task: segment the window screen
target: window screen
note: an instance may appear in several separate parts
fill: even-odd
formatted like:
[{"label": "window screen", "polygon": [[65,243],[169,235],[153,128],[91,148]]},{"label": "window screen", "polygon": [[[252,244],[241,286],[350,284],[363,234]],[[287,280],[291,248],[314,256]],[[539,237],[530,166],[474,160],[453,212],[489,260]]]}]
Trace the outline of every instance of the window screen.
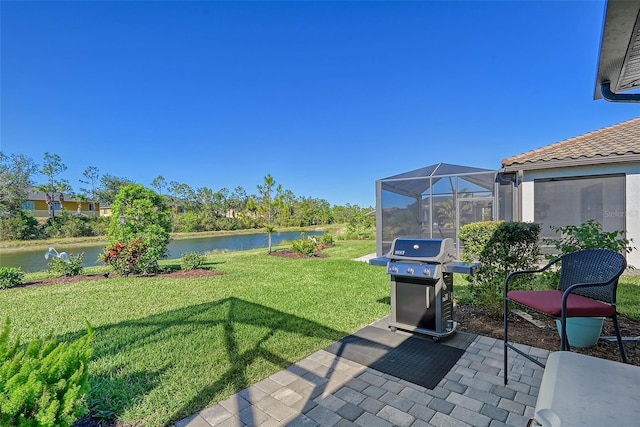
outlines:
[{"label": "window screen", "polygon": [[534,181],[534,221],[541,225],[541,238],[557,238],[556,234],[550,227],[561,227],[569,225],[579,225],[590,219],[596,220],[601,224],[604,231],[625,231],[625,179],[624,175],[602,175],[598,176],[555,179],[543,179]]},{"label": "window screen", "polygon": [[420,237],[424,219],[420,212],[420,205],[417,197],[411,197],[391,192],[386,190],[382,190],[382,242],[383,254],[385,254],[390,250],[393,240],[398,237]]}]

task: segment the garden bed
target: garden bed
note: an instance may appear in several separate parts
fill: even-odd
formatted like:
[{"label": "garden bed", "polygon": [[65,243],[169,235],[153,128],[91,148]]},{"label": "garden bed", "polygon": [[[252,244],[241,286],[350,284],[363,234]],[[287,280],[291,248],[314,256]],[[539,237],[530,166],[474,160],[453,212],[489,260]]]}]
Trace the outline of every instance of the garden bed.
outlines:
[{"label": "garden bed", "polygon": [[[21,285],[25,287],[30,286],[42,286],[73,283],[100,280],[107,278],[121,277],[111,271],[110,273],[100,274],[94,274],[70,276],[62,276],[26,282]],[[224,274],[223,272],[214,270],[204,269],[195,269],[191,270],[169,270],[146,276],[153,277],[182,278],[192,278],[214,276]]]},{"label": "garden bed", "polygon": [[[518,316],[510,315],[509,336],[510,341],[552,351],[560,350],[560,338],[555,328],[555,322],[543,316],[533,317],[545,324],[545,327],[541,328]],[[457,305],[454,312],[454,318],[458,322],[460,331],[470,332],[503,340],[503,319],[489,316],[482,308],[466,305]],[[611,341],[599,340],[595,346],[588,348],[572,348],[573,351],[605,359],[621,361],[617,341]],[[619,315],[618,319],[622,337],[640,337],[640,323],[633,320],[623,315]],[[627,341],[624,343],[627,356],[628,363],[640,366],[640,342]],[[602,336],[616,336],[611,319],[605,319]]]}]

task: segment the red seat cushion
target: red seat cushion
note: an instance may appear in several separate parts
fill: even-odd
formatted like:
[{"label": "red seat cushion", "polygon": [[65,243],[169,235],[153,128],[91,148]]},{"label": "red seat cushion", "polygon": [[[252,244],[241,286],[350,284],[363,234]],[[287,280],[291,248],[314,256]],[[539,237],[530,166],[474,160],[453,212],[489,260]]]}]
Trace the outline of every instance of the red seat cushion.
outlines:
[{"label": "red seat cushion", "polygon": [[[508,292],[507,297],[513,301],[532,308],[546,314],[557,317],[561,317],[563,291],[557,290],[532,291],[528,290],[515,290]],[[589,298],[578,295],[572,294],[568,297],[567,304],[567,317],[608,317],[615,315],[615,308],[608,304]]]}]

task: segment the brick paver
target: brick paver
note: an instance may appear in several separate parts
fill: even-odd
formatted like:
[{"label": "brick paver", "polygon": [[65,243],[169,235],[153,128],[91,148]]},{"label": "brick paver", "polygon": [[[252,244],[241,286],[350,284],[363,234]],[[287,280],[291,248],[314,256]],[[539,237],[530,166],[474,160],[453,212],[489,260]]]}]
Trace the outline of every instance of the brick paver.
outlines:
[{"label": "brick paver", "polygon": [[[502,362],[503,344],[501,340],[479,336],[470,345],[462,357],[435,389],[431,390],[371,369],[321,350],[217,404],[176,423],[174,427],[197,427],[226,426],[232,427],[261,426],[313,427],[320,426],[409,426],[413,427],[482,426],[493,427],[525,425],[533,413],[543,370],[513,352],[509,353],[509,384],[504,387]],[[522,345],[527,353],[545,360],[550,352]]]}]

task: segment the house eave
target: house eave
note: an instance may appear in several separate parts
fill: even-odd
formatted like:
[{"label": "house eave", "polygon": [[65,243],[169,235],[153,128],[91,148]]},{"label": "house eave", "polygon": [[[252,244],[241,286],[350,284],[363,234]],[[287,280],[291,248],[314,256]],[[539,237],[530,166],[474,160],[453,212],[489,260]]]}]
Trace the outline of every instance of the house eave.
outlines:
[{"label": "house eave", "polygon": [[606,4],[602,31],[595,89],[594,94],[594,100],[603,98],[609,101],[628,102],[640,102],[640,93],[634,92],[625,95],[623,92],[632,91],[637,91],[640,87],[640,0],[608,0]]},{"label": "house eave", "polygon": [[640,163],[640,154],[628,154],[623,156],[602,156],[585,158],[569,159],[543,161],[539,160],[534,162],[516,163],[507,166],[503,166],[502,171],[507,172],[529,171],[534,170],[561,168],[566,168],[584,166],[607,165],[627,163]]}]

